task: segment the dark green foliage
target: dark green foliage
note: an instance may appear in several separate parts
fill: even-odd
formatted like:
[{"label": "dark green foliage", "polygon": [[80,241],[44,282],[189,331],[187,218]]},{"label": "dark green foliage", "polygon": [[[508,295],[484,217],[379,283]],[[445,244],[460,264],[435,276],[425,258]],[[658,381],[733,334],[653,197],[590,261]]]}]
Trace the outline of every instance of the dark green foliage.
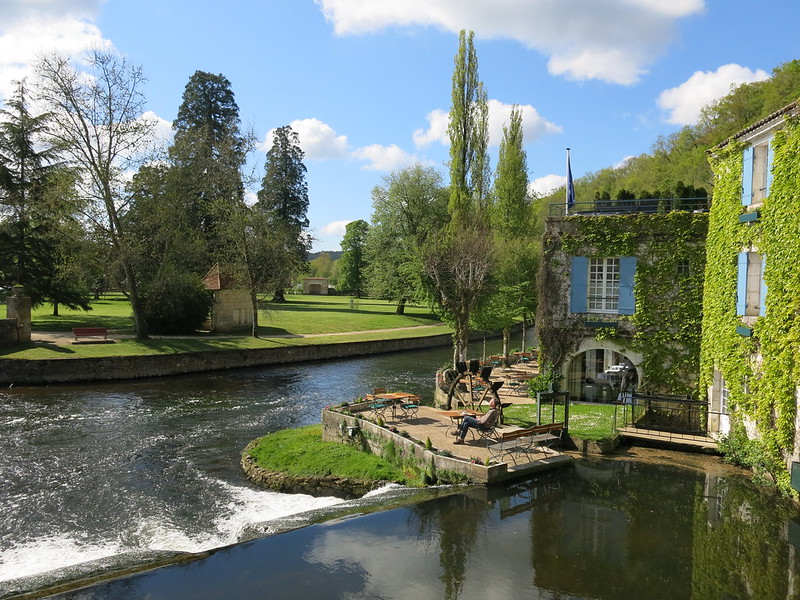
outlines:
[{"label": "dark green foliage", "polygon": [[161,277],[151,282],[146,290],[144,300],[146,318],[152,332],[166,334],[186,334],[193,333],[202,326],[208,316],[212,302],[211,296],[198,277],[187,274],[172,274],[162,273]]},{"label": "dark green foliage", "polygon": [[267,155],[265,172],[254,209],[264,215],[272,229],[281,232],[283,241],[273,258],[275,273],[275,287],[273,302],[285,301],[283,289],[290,284],[294,275],[306,269],[306,263],[312,240],[306,231],[309,225],[307,214],[309,202],[303,151],[300,146],[299,137],[288,124],[273,131],[273,143]]},{"label": "dark green foliage", "polygon": [[362,297],[365,287],[365,271],[366,267],[365,254],[365,248],[369,225],[364,220],[358,220],[347,223],[346,232],[341,243],[342,256],[339,262],[338,290],[343,293],[354,295],[358,298]]}]

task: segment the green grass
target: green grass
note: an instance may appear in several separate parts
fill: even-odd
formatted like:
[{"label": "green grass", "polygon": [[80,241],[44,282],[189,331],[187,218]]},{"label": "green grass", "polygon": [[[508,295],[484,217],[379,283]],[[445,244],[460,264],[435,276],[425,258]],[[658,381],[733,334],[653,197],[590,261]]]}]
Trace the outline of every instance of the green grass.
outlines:
[{"label": "green grass", "polygon": [[220,350],[235,350],[350,342],[399,339],[410,337],[422,337],[438,335],[451,331],[440,326],[418,327],[412,330],[386,331],[345,335],[334,335],[306,338],[255,338],[247,336],[227,337],[156,338],[140,341],[133,339],[119,339],[113,344],[62,345],[35,343],[20,346],[0,347],[0,357],[4,358],[37,360],[51,358],[86,358],[166,354]]},{"label": "green grass", "polygon": [[[595,441],[612,438],[615,434],[614,425],[614,418],[615,406],[604,404],[580,404],[570,403],[570,410],[569,433],[581,438]],[[528,427],[536,424],[536,404],[519,404],[505,408],[503,412],[506,422],[524,427]],[[542,407],[542,421],[550,423],[553,414],[550,405]],[[553,423],[564,419],[564,405],[556,405]]]},{"label": "green grass", "polygon": [[[385,329],[433,324],[439,322],[437,317],[428,307],[406,306],[405,315],[395,315],[396,304],[382,300],[366,299],[354,300],[348,297],[327,296],[287,295],[287,303],[267,304],[267,308],[259,312],[260,336],[321,334]],[[32,312],[32,330],[37,331],[69,331],[75,327],[97,326],[106,327],[117,333],[133,333],[133,324],[129,301],[121,294],[107,294],[92,302],[90,311],[75,310],[59,306],[59,316],[52,316],[52,305],[46,304],[34,308]]]},{"label": "green grass", "polygon": [[337,442],[322,442],[321,437],[322,425],[313,425],[305,427],[279,431],[260,438],[250,453],[256,459],[257,465],[265,469],[297,476],[335,476],[351,478],[364,481],[389,481],[409,485],[420,485],[420,480],[385,459]]},{"label": "green grass", "polygon": [[[0,357],[26,359],[147,355],[233,349],[246,349],[342,342],[393,339],[437,335],[450,330],[439,325],[436,316],[427,308],[416,306],[406,306],[406,315],[395,315],[396,305],[382,300],[364,300],[352,301],[349,297],[289,295],[286,303],[271,305],[269,309],[260,313],[259,339],[246,334],[220,335],[198,332],[197,336],[188,338],[154,338],[144,341],[118,338],[115,344],[57,346],[39,343],[0,349]],[[133,335],[133,329],[129,301],[121,294],[108,294],[93,302],[91,311],[73,310],[60,306],[60,316],[52,316],[52,305],[41,305],[32,311],[32,331],[70,332],[73,327],[97,326],[110,328],[112,335]],[[281,337],[301,335],[320,336],[311,338],[295,338]],[[395,329],[414,326],[414,330],[391,331]],[[337,334],[345,332],[364,332],[345,336]]]}]

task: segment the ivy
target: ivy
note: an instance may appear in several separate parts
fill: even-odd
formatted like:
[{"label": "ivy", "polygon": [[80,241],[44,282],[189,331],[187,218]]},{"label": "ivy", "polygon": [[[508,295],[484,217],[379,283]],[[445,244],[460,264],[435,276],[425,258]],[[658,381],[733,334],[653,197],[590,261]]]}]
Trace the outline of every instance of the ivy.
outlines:
[{"label": "ivy", "polygon": [[[636,307],[634,315],[615,317],[616,327],[602,327],[591,333],[596,339],[612,340],[623,348],[639,352],[643,358],[641,387],[654,391],[684,394],[696,391],[701,335],[703,275],[705,265],[705,240],[709,214],[674,211],[669,213],[568,217],[551,225],[562,228],[558,236],[553,232],[545,236],[544,255],[540,285],[549,284],[551,289],[540,289],[540,297],[554,298],[559,292],[555,271],[561,267],[562,279],[569,256],[607,257],[637,256],[637,265],[634,284]],[[560,318],[545,306],[537,317],[540,332],[540,346],[545,359],[555,362],[566,357],[589,332],[585,329],[585,315]],[[569,348],[555,348],[559,344],[564,345],[569,340]]]},{"label": "ivy", "polygon": [[[725,147],[711,160],[716,179],[707,244],[707,262],[704,301],[704,337],[701,350],[701,385],[707,388],[713,380],[715,368],[721,372],[729,390],[729,405],[732,427],[739,432],[745,424],[755,428],[758,460],[753,468],[768,471],[781,489],[790,492],[788,463],[795,454],[796,390],[800,382],[800,364],[796,358],[800,347],[800,193],[800,122],[794,116],[773,137],[773,177],[768,196],[761,208],[758,221],[740,223],[738,218],[742,211],[740,192],[742,181],[741,157],[743,145],[734,142]],[[752,337],[742,337],[735,332],[742,319],[736,315],[736,254],[752,244],[767,258],[763,276],[767,289],[767,313],[754,321]]]}]

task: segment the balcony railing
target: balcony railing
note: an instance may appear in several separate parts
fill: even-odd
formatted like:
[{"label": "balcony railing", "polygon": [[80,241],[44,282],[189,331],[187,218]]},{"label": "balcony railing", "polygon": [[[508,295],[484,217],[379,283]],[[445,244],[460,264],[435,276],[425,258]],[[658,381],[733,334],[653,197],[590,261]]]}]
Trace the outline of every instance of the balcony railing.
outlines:
[{"label": "balcony railing", "polygon": [[586,216],[599,216],[620,215],[642,213],[650,214],[667,213],[673,211],[681,211],[704,212],[709,210],[710,198],[668,198],[664,199],[605,200],[597,200],[585,202],[575,202],[568,210],[564,202],[550,204],[549,217]]}]

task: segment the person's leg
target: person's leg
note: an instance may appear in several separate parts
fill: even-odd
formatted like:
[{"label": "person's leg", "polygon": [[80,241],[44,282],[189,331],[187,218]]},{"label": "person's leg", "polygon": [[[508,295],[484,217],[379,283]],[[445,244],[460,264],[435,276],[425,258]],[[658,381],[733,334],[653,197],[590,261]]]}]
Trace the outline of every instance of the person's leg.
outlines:
[{"label": "person's leg", "polygon": [[462,429],[460,433],[459,438],[463,441],[470,426],[471,427],[478,427],[479,423],[477,419],[471,416],[465,416],[462,422]]}]

